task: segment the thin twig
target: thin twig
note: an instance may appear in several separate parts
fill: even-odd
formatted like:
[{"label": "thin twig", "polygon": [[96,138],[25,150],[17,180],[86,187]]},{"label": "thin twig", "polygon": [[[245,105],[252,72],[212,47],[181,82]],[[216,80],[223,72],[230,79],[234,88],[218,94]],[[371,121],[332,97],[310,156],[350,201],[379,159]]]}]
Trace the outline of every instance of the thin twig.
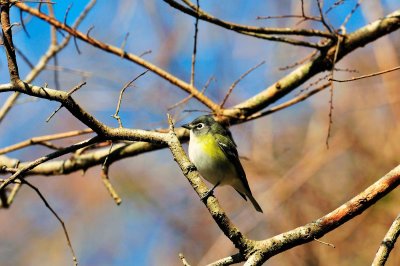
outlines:
[{"label": "thin twig", "polygon": [[[330,92],[329,106],[329,115],[328,113],[329,119],[328,130],[326,138],[326,146],[328,150],[329,148],[329,139],[331,134],[331,130],[333,122],[333,98],[334,82],[330,81],[330,87],[329,94]],[[341,42],[343,38],[339,36],[337,43],[335,52],[332,64],[331,76],[333,80],[333,78],[335,66],[340,47]]]},{"label": "thin twig", "polygon": [[347,23],[358,8],[361,4],[363,0],[358,0],[358,1],[351,11],[346,17],[344,21],[340,27],[340,28],[344,28],[345,27]]},{"label": "thin twig", "polygon": [[[295,35],[309,37],[313,36],[316,37],[323,37],[332,39],[335,37],[330,33],[317,30],[309,29],[296,29],[278,28],[262,27],[243,25],[225,21],[211,15],[199,8],[196,13],[197,7],[191,1],[187,0],[181,0],[190,8],[188,8],[173,0],[163,0],[167,3],[173,7],[185,13],[194,17],[198,15],[200,19],[206,21],[210,23],[215,24],[224,28],[238,32],[242,34],[246,34],[251,33],[256,35],[261,34],[259,37],[261,38],[270,36],[270,34],[285,35]],[[279,37],[275,40],[279,41]]]},{"label": "thin twig", "polygon": [[321,22],[330,33],[334,33],[333,32],[330,25],[328,23],[324,16],[323,10],[322,10],[323,8],[321,2],[322,1],[324,0],[316,0],[318,8],[320,14]]},{"label": "thin twig", "polygon": [[253,71],[265,63],[265,61],[262,61],[248,70],[243,74],[233,83],[231,85],[223,100],[222,100],[220,104],[220,108],[223,108],[224,105],[228,99],[231,94],[233,90],[240,81]]},{"label": "thin twig", "polygon": [[12,175],[6,179],[4,181],[0,186],[0,191],[4,189],[4,188],[18,179],[21,179],[25,173],[39,165],[45,162],[50,160],[61,156],[77,150],[83,147],[85,147],[97,142],[102,141],[100,137],[97,136],[92,138],[67,147],[61,150],[56,151],[40,158],[32,162],[20,169]]},{"label": "thin twig", "polygon": [[28,57],[18,48],[15,45],[14,47],[16,52],[25,63],[32,69],[34,68],[34,66],[30,61]]},{"label": "thin twig", "polygon": [[[196,56],[197,52],[197,45],[198,27],[199,17],[200,16],[196,15],[195,20],[195,25],[194,40],[192,58],[191,68],[190,85],[194,87],[195,73]],[[196,0],[197,2],[196,14],[198,14],[200,9],[199,0]]]},{"label": "thin twig", "polygon": [[341,5],[346,1],[344,0],[339,0],[337,1],[330,6],[325,13],[326,14],[327,14],[335,8]]},{"label": "thin twig", "polygon": [[326,83],[319,87],[313,90],[312,90],[305,94],[302,94],[288,101],[273,107],[263,112],[254,113],[254,114],[246,118],[246,121],[251,120],[253,120],[273,113],[286,108],[303,101],[315,94],[323,90],[328,87],[330,87],[330,83]]},{"label": "thin twig", "polygon": [[[34,69],[32,69],[30,73],[25,77],[25,81],[29,83],[33,81],[45,67],[47,63],[52,57],[63,49],[68,44],[70,39],[72,35],[68,35],[57,47],[50,45],[47,51],[40,59],[36,65]],[[19,92],[15,92],[9,97],[3,105],[0,110],[0,123],[2,120],[12,107],[18,98],[20,94]],[[91,9],[92,9],[96,2],[96,0],[91,0],[85,7],[77,19],[76,19],[72,28],[76,29],[87,15]]]},{"label": "thin twig", "polygon": [[315,238],[314,237],[314,241],[315,241],[319,243],[326,245],[330,247],[335,248],[335,245],[331,244],[332,243],[325,242],[319,239]]},{"label": "thin twig", "polygon": [[38,188],[27,181],[25,180],[21,180],[22,183],[27,185],[35,191],[41,199],[45,205],[52,213],[60,223],[63,229],[65,237],[66,237],[67,243],[72,255],[74,264],[76,266],[78,265],[78,263],[74,250],[72,246],[68,232],[64,222],[54,210],[50,205]]},{"label": "thin twig", "polygon": [[21,183],[15,183],[11,190],[10,194],[8,195],[7,202],[8,206],[10,206],[13,202],[17,194],[21,187]]},{"label": "thin twig", "polygon": [[68,91],[67,95],[70,96],[75,92],[85,85],[86,85],[86,84],[85,80],[84,82],[82,82],[73,88],[69,91]]},{"label": "thin twig", "polygon": [[94,28],[96,26],[92,25],[88,30],[86,34],[86,35],[88,39],[91,38],[90,35],[90,33]]},{"label": "thin twig", "polygon": [[[50,50],[53,46],[56,50],[57,45],[58,47],[57,36],[57,28],[53,26],[51,26],[51,39]],[[58,91],[60,88],[59,75],[60,74],[56,71],[53,72],[54,76],[54,81],[55,87]],[[50,4],[48,4],[49,15],[54,18],[55,18],[53,6]],[[57,53],[55,53],[53,57],[55,67],[56,66],[57,68],[58,64],[58,60]],[[68,15],[68,13],[72,5],[72,2],[67,9],[64,19],[64,24],[66,24],[66,20]]]},{"label": "thin twig", "polygon": [[357,80],[367,78],[376,76],[387,73],[398,70],[400,70],[400,66],[399,66],[389,69],[364,75],[357,77],[355,77],[348,79],[341,80],[332,78],[331,77],[330,81],[339,82],[348,82]]},{"label": "thin twig", "polygon": [[120,128],[122,128],[123,127],[122,122],[120,118],[119,113],[120,108],[123,95],[123,94],[128,87],[132,86],[133,82],[134,82],[139,78],[147,73],[150,70],[146,70],[137,76],[132,80],[124,85],[120,92],[119,97],[115,114],[112,115],[112,117],[116,119],[118,122]]},{"label": "thin twig", "polygon": [[71,9],[73,5],[73,3],[71,3],[67,8],[65,14],[63,23],[66,25],[67,24],[67,20],[69,12]]},{"label": "thin twig", "polygon": [[[121,50],[125,50],[125,46],[126,46],[129,35],[129,33],[128,31],[125,35],[125,36],[120,48]],[[122,54],[121,57],[123,57]]]},{"label": "thin twig", "polygon": [[[111,196],[116,204],[119,205],[121,204],[122,200],[112,185],[109,179],[109,173],[108,175],[109,166],[106,161],[108,159],[108,155],[106,158],[106,159],[103,164],[101,171],[101,176],[103,183]],[[110,145],[109,153],[110,155],[113,144]]]},{"label": "thin twig", "polygon": [[305,17],[306,17],[305,12],[304,4],[304,0],[301,0],[301,8],[302,16]]},{"label": "thin twig", "polygon": [[308,55],[302,59],[294,63],[294,64],[282,67],[277,68],[281,71],[287,70],[293,68],[302,64],[308,61],[309,60],[311,60],[316,54],[317,56],[318,51],[316,50],[312,52]]},{"label": "thin twig", "polygon": [[55,134],[47,135],[38,137],[34,137],[29,139],[12,145],[4,148],[0,149],[0,155],[8,153],[17,150],[33,145],[38,144],[40,144],[47,141],[60,139],[78,136],[85,134],[93,133],[93,130],[89,129],[86,129],[82,130],[77,130],[71,131]]},{"label": "thin twig", "polygon": [[79,55],[81,54],[81,52],[78,45],[76,36],[73,36],[74,43],[76,50]]},{"label": "thin twig", "polygon": [[23,14],[22,10],[19,10],[20,19],[22,28],[28,38],[30,38],[30,35],[26,28],[25,23],[23,19]]},{"label": "thin twig", "polygon": [[[168,111],[173,109],[187,102],[192,98],[193,98],[193,94],[190,94],[190,95],[186,97],[178,102],[167,108]],[[204,86],[200,92],[201,92],[203,95],[209,86],[211,82],[211,81],[215,80],[215,77],[213,76],[209,78]]]},{"label": "thin twig", "polygon": [[54,110],[51,114],[45,121],[48,123],[52,118],[63,106],[63,104],[60,104],[58,108]]},{"label": "thin twig", "polygon": [[258,20],[275,19],[281,19],[292,18],[308,20],[316,21],[320,21],[322,20],[318,17],[313,17],[301,15],[281,15],[277,16],[257,16],[256,19]]},{"label": "thin twig", "polygon": [[[83,82],[81,83],[70,90],[67,94],[69,96],[73,93],[78,90],[84,85],[87,83],[85,82]],[[53,112],[46,120],[46,122],[49,122],[54,115],[63,107],[65,106],[61,103],[59,107],[54,111]]]},{"label": "thin twig", "polygon": [[145,55],[152,53],[152,50],[147,50],[145,51],[140,54],[139,53],[139,57],[143,57]]}]

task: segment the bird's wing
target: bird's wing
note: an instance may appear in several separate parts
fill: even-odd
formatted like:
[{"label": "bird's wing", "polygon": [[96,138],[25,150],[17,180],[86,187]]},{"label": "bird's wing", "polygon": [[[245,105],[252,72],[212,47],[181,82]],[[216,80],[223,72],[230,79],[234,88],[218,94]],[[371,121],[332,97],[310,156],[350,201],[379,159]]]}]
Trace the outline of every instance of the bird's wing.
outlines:
[{"label": "bird's wing", "polygon": [[[216,139],[219,146],[224,153],[227,157],[234,165],[237,172],[243,184],[244,188],[250,192],[251,195],[251,191],[247,180],[246,175],[244,170],[239,159],[239,156],[237,151],[236,146],[230,134],[225,136],[220,134],[216,134]],[[243,196],[241,193],[240,194]]]}]

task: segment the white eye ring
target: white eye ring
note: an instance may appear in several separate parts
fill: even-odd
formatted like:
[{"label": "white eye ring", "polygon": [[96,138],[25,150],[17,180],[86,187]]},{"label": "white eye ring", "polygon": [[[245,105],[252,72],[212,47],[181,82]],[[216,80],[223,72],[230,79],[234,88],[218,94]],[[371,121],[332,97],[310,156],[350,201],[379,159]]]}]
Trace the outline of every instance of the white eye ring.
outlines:
[{"label": "white eye ring", "polygon": [[204,127],[204,123],[200,123],[196,125],[196,129],[202,129]]}]

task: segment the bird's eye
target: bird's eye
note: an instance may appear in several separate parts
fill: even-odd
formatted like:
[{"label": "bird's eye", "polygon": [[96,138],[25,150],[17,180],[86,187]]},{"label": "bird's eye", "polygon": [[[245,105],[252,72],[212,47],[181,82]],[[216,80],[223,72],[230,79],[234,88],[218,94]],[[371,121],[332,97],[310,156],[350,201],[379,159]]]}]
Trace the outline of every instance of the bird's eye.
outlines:
[{"label": "bird's eye", "polygon": [[204,127],[204,123],[200,123],[196,125],[197,130],[198,129],[202,129]]}]

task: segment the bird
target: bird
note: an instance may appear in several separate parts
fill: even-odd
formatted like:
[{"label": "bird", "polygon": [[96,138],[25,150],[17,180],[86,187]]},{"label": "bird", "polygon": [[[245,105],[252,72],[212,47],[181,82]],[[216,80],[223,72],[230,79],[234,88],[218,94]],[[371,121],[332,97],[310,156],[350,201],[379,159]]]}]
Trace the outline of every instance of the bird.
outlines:
[{"label": "bird", "polygon": [[253,196],[247,180],[245,172],[239,158],[236,144],[229,129],[225,126],[214,119],[212,115],[203,115],[198,117],[191,122],[187,124],[182,125],[182,127],[190,130],[189,150],[189,157],[191,161],[195,166],[202,177],[213,185],[213,186],[202,199],[207,197],[212,194],[215,188],[219,186],[228,185],[232,186],[245,200],[249,199],[256,210],[262,213],[262,209]]}]

